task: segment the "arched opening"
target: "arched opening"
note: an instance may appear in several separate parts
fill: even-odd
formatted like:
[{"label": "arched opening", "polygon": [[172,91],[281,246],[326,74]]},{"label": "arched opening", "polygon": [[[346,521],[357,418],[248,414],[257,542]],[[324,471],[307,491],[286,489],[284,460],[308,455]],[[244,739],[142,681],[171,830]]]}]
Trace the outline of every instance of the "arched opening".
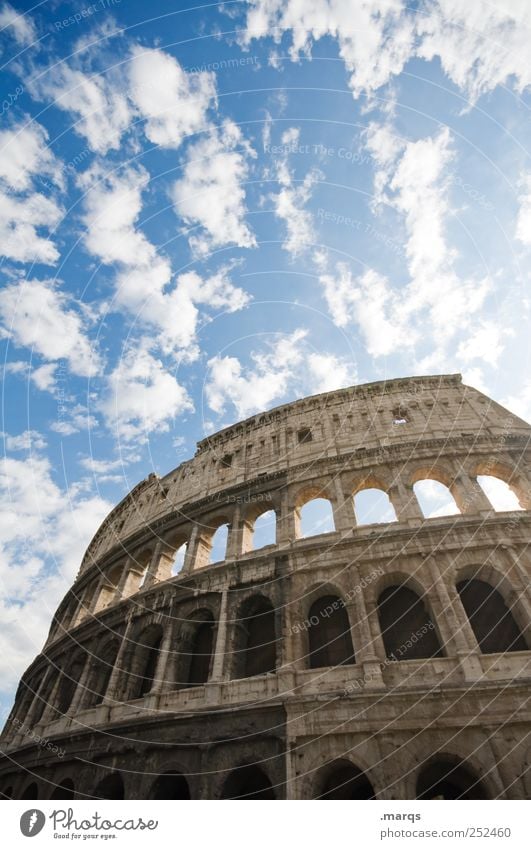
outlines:
[{"label": "arched opening", "polygon": [[57,709],[59,713],[64,715],[70,708],[86,662],[86,657],[79,657],[62,672],[59,685],[57,701]]},{"label": "arched opening", "polygon": [[240,609],[238,620],[235,624],[236,633],[235,646],[235,654],[236,678],[247,678],[276,671],[276,634],[274,609],[269,599],[262,596],[256,596],[246,601]]},{"label": "arched opening", "polygon": [[151,789],[150,798],[154,800],[189,800],[191,797],[188,783],[184,775],[180,773],[168,771],[158,776],[155,780]]},{"label": "arched opening", "polygon": [[224,784],[221,799],[266,799],[273,800],[275,797],[272,785],[269,779],[263,770],[253,764],[249,766],[242,766],[236,769],[229,775]]},{"label": "arched opening", "polygon": [[39,798],[39,794],[38,787],[36,782],[31,782],[25,789],[21,796],[21,799],[26,800],[31,800]]},{"label": "arched opening", "polygon": [[212,657],[214,632],[214,619],[210,612],[204,620],[197,624],[190,646],[189,666],[187,680],[187,684],[193,686],[200,685],[208,681]]},{"label": "arched opening", "polygon": [[155,625],[147,628],[139,638],[132,666],[132,675],[133,681],[132,692],[130,696],[131,699],[140,698],[149,693],[154,682],[163,634],[161,625]]},{"label": "arched opening", "polygon": [[39,789],[36,782],[32,781],[26,788],[24,792],[20,798],[23,799],[39,799]]},{"label": "arched opening", "polygon": [[328,595],[317,599],[311,606],[308,616],[309,666],[315,668],[355,663],[349,620],[347,611],[342,600],[338,596]]},{"label": "arched opening", "polygon": [[466,767],[459,763],[442,760],[436,760],[423,768],[417,782],[416,799],[433,800],[481,800],[489,798],[480,780]]},{"label": "arched opening", "polygon": [[85,707],[95,707],[102,703],[106,695],[109,683],[115,664],[119,647],[118,641],[113,639],[109,642],[107,642],[92,660],[92,671],[87,689],[87,694],[85,702]]},{"label": "arched opening", "polygon": [[188,544],[189,543],[185,542],[180,545],[175,554],[171,570],[171,576],[175,576],[181,572],[184,565]]},{"label": "arched opening", "polygon": [[335,528],[332,507],[329,499],[318,497],[310,500],[303,505],[300,509],[300,538],[309,537],[326,533],[334,532]]},{"label": "arched opening", "polygon": [[74,783],[70,778],[66,778],[56,786],[50,798],[60,800],[65,800],[74,799],[75,792]]},{"label": "arched opening", "polygon": [[276,543],[276,514],[274,510],[269,510],[258,516],[254,523],[252,541],[252,549],[256,550]]},{"label": "arched opening", "polygon": [[516,494],[506,482],[496,476],[488,475],[477,475],[477,481],[490,502],[494,510],[502,512],[507,511],[514,511],[524,509],[521,505]]},{"label": "arched opening", "polygon": [[528,650],[526,641],[513,616],[500,593],[486,582],[476,579],[468,579],[458,583],[457,588],[460,598],[482,653],[486,654]]},{"label": "arched opening", "polygon": [[388,523],[397,521],[396,513],[387,493],[381,489],[372,487],[361,490],[354,497],[354,509],[357,526],[378,523]]},{"label": "arched opening", "polygon": [[321,781],[316,798],[321,799],[344,800],[367,800],[374,799],[374,790],[365,773],[349,762],[340,762],[325,772],[325,779]]},{"label": "arched opening", "polygon": [[36,725],[41,719],[45,709],[49,703],[49,700],[56,676],[59,673],[54,669],[49,667],[46,677],[42,686],[36,693],[35,706],[32,712],[31,720],[33,725]]},{"label": "arched opening", "polygon": [[229,525],[226,523],[219,526],[215,531],[210,540],[210,546],[209,563],[214,563],[224,561],[226,557]]},{"label": "arched opening", "polygon": [[389,586],[380,595],[378,601],[378,612],[380,627],[387,657],[392,660],[404,660],[423,659],[433,657],[442,657],[443,653],[433,621],[422,599],[410,587],[402,586]]},{"label": "arched opening", "polygon": [[460,514],[460,511],[451,492],[448,487],[436,480],[430,479],[423,479],[417,481],[414,485],[413,489],[423,514],[425,518],[433,518]]},{"label": "arched opening", "polygon": [[94,613],[97,613],[108,607],[115,602],[118,588],[123,574],[123,564],[120,563],[113,568],[109,573],[107,577],[106,582],[101,589],[94,609]]},{"label": "arched opening", "polygon": [[112,773],[100,781],[97,785],[93,795],[97,798],[109,800],[119,800],[124,799],[124,786],[122,776],[118,773]]},{"label": "arched opening", "polygon": [[150,570],[152,557],[152,550],[148,550],[142,552],[134,558],[134,567],[141,572],[138,584],[138,589],[144,588],[151,574]]}]

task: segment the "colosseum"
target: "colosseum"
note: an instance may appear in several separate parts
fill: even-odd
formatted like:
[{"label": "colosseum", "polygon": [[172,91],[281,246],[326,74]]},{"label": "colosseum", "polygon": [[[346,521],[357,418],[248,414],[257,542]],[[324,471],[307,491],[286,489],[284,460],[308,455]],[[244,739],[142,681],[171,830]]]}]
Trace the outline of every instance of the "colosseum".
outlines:
[{"label": "colosseum", "polygon": [[[531,518],[529,425],[452,374],[382,381],[309,397],[252,417],[201,440],[194,457],[165,476],[149,475],[112,510],[90,543],[74,583],[57,609],[44,648],[24,674],[2,737],[0,789],[6,799],[522,799],[531,796],[529,687],[531,652],[530,560],[527,551]],[[447,497],[440,509],[425,508],[420,494],[427,484]],[[486,493],[493,478],[509,499],[497,511]]]}]

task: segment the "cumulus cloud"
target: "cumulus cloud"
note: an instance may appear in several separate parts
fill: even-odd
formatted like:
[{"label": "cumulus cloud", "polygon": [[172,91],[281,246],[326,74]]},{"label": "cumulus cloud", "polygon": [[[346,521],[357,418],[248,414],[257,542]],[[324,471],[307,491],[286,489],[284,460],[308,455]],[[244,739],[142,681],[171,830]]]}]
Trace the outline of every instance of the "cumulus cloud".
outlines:
[{"label": "cumulus cloud", "polygon": [[303,5],[296,0],[249,0],[245,25],[240,39],[246,47],[255,39],[270,37],[278,44],[286,33],[291,39],[289,54],[293,62],[309,55],[315,42],[327,36],[337,40],[339,54],[349,74],[349,85],[355,97],[372,94],[399,74],[410,59],[419,57],[428,61],[438,58],[445,73],[472,103],[499,85],[512,84],[519,93],[531,84],[531,70],[527,61],[528,46],[531,35],[531,8],[525,0],[500,0],[494,4],[464,3],[459,0],[425,0],[415,13],[404,0],[358,0],[354,15],[351,0],[317,0]]},{"label": "cumulus cloud", "polygon": [[90,376],[96,374],[101,367],[101,357],[94,349],[87,335],[83,318],[73,307],[73,301],[57,289],[51,281],[22,280],[6,286],[0,294],[0,318],[3,324],[3,331],[15,344],[33,349],[40,355],[49,361],[67,360],[72,373],[82,376]]},{"label": "cumulus cloud", "polygon": [[134,44],[128,49],[125,61],[104,71],[99,69],[108,37],[117,33],[104,27],[100,48],[88,51],[79,43],[74,60],[55,63],[45,70],[35,74],[30,84],[31,93],[41,100],[52,101],[55,106],[76,118],[73,128],[76,133],[86,139],[91,150],[100,154],[119,149],[125,133],[130,129],[132,122],[141,120],[148,141],[166,148],[178,148],[186,136],[199,132],[207,126],[207,111],[216,98],[215,75],[206,72],[186,73],[172,55],[159,49],[144,49]]},{"label": "cumulus cloud", "polygon": [[62,187],[63,183],[60,165],[48,145],[48,135],[45,129],[36,122],[31,123],[25,116],[17,125],[0,132],[0,237],[3,255],[19,262],[40,262],[50,265],[54,265],[60,256],[53,241],[42,234],[42,230],[52,230],[62,218],[62,211],[56,200],[36,191],[35,186],[46,174],[57,186]]},{"label": "cumulus cloud", "polygon": [[209,107],[216,97],[215,75],[207,72],[186,73],[175,58],[161,50],[146,50],[134,46],[128,71],[129,77],[129,95],[138,112],[145,120],[145,133],[148,139],[155,144],[168,148],[178,148],[185,137],[204,130],[207,120],[206,115]]},{"label": "cumulus cloud", "polygon": [[151,431],[163,432],[168,431],[170,421],[176,416],[193,409],[193,405],[186,391],[173,374],[165,368],[164,364],[149,351],[147,343],[140,343],[137,347],[128,349],[124,354],[109,377],[107,393],[100,403],[100,408],[104,415],[108,426],[112,428],[117,438],[126,442],[145,440]]},{"label": "cumulus cloud", "polygon": [[311,169],[302,181],[297,182],[289,169],[288,154],[290,146],[297,145],[299,140],[299,131],[295,128],[291,128],[282,134],[282,144],[287,148],[287,153],[279,159],[276,165],[276,175],[280,188],[279,192],[271,195],[275,215],[284,222],[286,229],[286,238],[283,244],[283,248],[295,257],[299,255],[313,243],[314,239],[313,216],[305,207],[310,199],[314,184],[324,176],[318,169]]},{"label": "cumulus cloud", "polygon": [[176,212],[190,228],[197,227],[200,231],[189,236],[189,243],[195,252],[202,256],[214,249],[227,245],[235,245],[241,247],[255,247],[256,241],[245,220],[246,211],[244,183],[248,175],[250,157],[256,157],[256,153],[245,140],[239,128],[230,120],[226,120],[221,127],[214,129],[206,136],[188,148],[182,178],[175,183],[172,190],[172,197]]},{"label": "cumulus cloud", "polygon": [[26,13],[18,13],[9,3],[5,2],[0,9],[0,30],[5,29],[9,31],[18,44],[25,46],[31,45],[37,38],[35,26],[31,17]]},{"label": "cumulus cloud", "polygon": [[312,351],[307,341],[308,331],[298,328],[291,334],[281,335],[261,348],[251,351],[248,365],[244,365],[238,357],[217,355],[209,360],[209,372],[205,387],[205,394],[208,405],[216,414],[223,414],[227,409],[235,413],[238,419],[243,418],[277,403],[302,395],[332,390],[351,383],[356,379],[352,369],[339,357],[330,353]]},{"label": "cumulus cloud", "polygon": [[[14,685],[24,669],[43,645],[53,613],[74,578],[86,546],[112,505],[100,497],[83,494],[76,486],[65,492],[54,481],[50,462],[44,455],[33,453],[23,459],[7,456],[1,460],[0,479],[1,506],[0,511],[0,615],[4,624],[0,638],[0,673],[3,688],[7,689]],[[21,451],[28,438],[24,433],[8,437],[15,448]],[[34,437],[29,443],[36,449]]]}]

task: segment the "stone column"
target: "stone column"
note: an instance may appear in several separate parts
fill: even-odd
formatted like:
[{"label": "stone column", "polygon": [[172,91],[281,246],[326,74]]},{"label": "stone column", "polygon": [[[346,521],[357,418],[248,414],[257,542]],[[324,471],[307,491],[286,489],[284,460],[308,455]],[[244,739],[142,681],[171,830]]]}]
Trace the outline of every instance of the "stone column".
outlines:
[{"label": "stone column", "polygon": [[93,667],[92,666],[91,657],[87,655],[85,664],[81,675],[73,698],[70,707],[67,712],[67,715],[75,716],[78,711],[82,709],[83,702],[86,700],[87,692],[87,685],[89,677]]},{"label": "stone column", "polygon": [[213,664],[210,679],[211,682],[218,682],[224,679],[227,673],[225,671],[225,657],[227,637],[227,629],[228,625],[227,621],[228,603],[228,587],[222,590],[219,616],[216,637]]},{"label": "stone column", "polygon": [[400,479],[396,479],[389,491],[389,496],[396,513],[399,522],[406,522],[411,525],[415,526],[424,521],[424,517],[412,487],[409,490]]},{"label": "stone column", "polygon": [[332,501],[335,530],[343,536],[347,536],[351,534],[356,524],[352,496],[349,492],[345,493],[340,478],[334,477],[334,484],[335,496]]},{"label": "stone column", "polygon": [[121,676],[127,671],[122,668],[124,658],[128,645],[133,627],[133,618],[130,613],[115,661],[113,668],[102,703],[108,706],[113,706],[118,700],[118,688]]},{"label": "stone column", "polygon": [[280,511],[277,511],[277,544],[283,546],[290,545],[297,537],[297,525],[295,513],[295,508],[292,502],[288,489],[286,487],[281,494],[281,504]]},{"label": "stone column", "polygon": [[50,672],[50,676],[56,673],[57,677],[50,692],[47,697],[47,703],[36,727],[45,726],[54,720],[58,714],[55,706],[63,674],[63,670],[52,665]]},{"label": "stone column", "polygon": [[228,533],[227,546],[225,560],[237,560],[241,555],[243,551],[243,534],[242,513],[241,504],[236,504],[233,512],[232,519],[229,525]]},{"label": "stone column", "polygon": [[[352,564],[350,571],[353,580],[354,590],[351,598],[346,605],[349,617],[356,662],[362,665],[364,679],[369,687],[380,688],[385,688],[380,665],[385,659],[385,652],[380,638],[380,644],[376,643],[370,627],[370,622],[361,583],[361,577],[358,567]],[[382,657],[377,656],[379,651]]]},{"label": "stone column", "polygon": [[439,599],[443,615],[449,627],[465,681],[470,682],[480,679],[483,673],[481,663],[478,656],[479,652],[478,644],[456,590],[449,591],[436,562],[433,558],[429,558],[428,564],[433,585]]},{"label": "stone column", "polygon": [[452,484],[451,490],[458,507],[462,514],[466,515],[470,514],[487,516],[493,513],[493,508],[478,482],[472,480],[466,472],[461,471]]},{"label": "stone column", "polygon": [[208,549],[203,539],[203,528],[198,524],[194,524],[187,548],[182,571],[183,574],[191,572],[205,565],[208,561]]},{"label": "stone column", "polygon": [[167,683],[166,678],[166,672],[170,658],[173,656],[173,640],[174,636],[173,627],[173,621],[168,617],[169,622],[164,631],[164,636],[160,648],[154,677],[149,695],[158,694],[164,690]]}]

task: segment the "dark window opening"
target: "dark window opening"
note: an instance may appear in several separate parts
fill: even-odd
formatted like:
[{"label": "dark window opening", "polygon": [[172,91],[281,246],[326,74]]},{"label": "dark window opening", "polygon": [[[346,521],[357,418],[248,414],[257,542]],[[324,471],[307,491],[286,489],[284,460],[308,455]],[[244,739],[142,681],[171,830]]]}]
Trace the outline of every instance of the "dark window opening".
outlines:
[{"label": "dark window opening", "polygon": [[74,799],[75,792],[74,788],[74,784],[72,780],[66,777],[60,784],[58,784],[55,788],[50,798],[58,800],[67,800]]},{"label": "dark window opening", "polygon": [[209,676],[213,646],[214,626],[213,618],[208,621],[202,622],[197,628],[192,642],[190,664],[188,679],[188,684],[193,686],[202,684],[208,681]]},{"label": "dark window opening", "polygon": [[403,425],[409,423],[409,415],[407,410],[403,407],[397,407],[392,411],[393,421],[393,425]]},{"label": "dark window opening", "polygon": [[500,593],[484,581],[473,579],[468,579],[457,584],[458,593],[475,635],[481,652],[486,654],[527,650],[527,644],[511,612],[506,605]]},{"label": "dark window opening", "polygon": [[115,773],[108,776],[98,783],[93,795],[98,799],[117,800],[124,799],[124,787],[122,778],[119,773]]},{"label": "dark window opening", "polygon": [[151,798],[155,800],[187,800],[191,799],[188,783],[183,774],[167,772],[158,776],[153,785],[151,793]]},{"label": "dark window opening", "polygon": [[231,454],[227,454],[222,457],[221,462],[221,464],[220,462],[222,468],[230,468],[232,464],[233,459],[233,455]]},{"label": "dark window opening", "polygon": [[35,782],[31,782],[26,788],[20,798],[24,800],[28,799],[39,799],[39,793],[37,784]]},{"label": "dark window opening", "polygon": [[421,598],[412,590],[404,586],[392,586],[382,592],[378,601],[378,616],[387,657],[392,660],[406,660],[442,657],[443,653],[434,624]]},{"label": "dark window opening", "polygon": [[244,608],[236,625],[236,649],[235,654],[236,678],[247,678],[276,671],[276,640],[275,613],[269,600],[260,597],[251,600]]},{"label": "dark window opening", "polygon": [[266,774],[258,766],[243,766],[233,771],[229,776],[225,782],[222,793],[222,799],[275,799],[275,797],[271,783]]},{"label": "dark window opening", "polygon": [[367,800],[374,799],[374,791],[370,782],[364,773],[352,764],[346,764],[339,767],[328,775],[321,788],[319,794],[316,798],[321,799],[344,800]]},{"label": "dark window opening", "polygon": [[302,428],[297,433],[297,439],[299,444],[307,443],[312,441],[312,431],[308,428]]},{"label": "dark window opening", "polygon": [[421,772],[417,782],[416,798],[428,800],[483,800],[488,798],[484,788],[478,778],[467,768],[461,765],[437,761],[425,767]]},{"label": "dark window opening", "polygon": [[308,617],[309,626],[308,630],[309,640],[309,662],[310,668],[333,666],[355,663],[354,651],[351,636],[348,614],[343,602],[338,596],[324,596],[313,603],[310,609]]}]

